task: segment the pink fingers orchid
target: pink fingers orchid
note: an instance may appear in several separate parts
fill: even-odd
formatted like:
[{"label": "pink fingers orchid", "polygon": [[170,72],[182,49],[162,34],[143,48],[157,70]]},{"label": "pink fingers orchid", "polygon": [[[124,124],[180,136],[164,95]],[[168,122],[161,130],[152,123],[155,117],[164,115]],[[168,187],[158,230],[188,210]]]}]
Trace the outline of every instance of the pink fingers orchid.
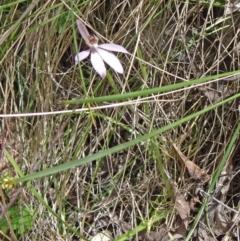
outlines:
[{"label": "pink fingers orchid", "polygon": [[123,73],[123,69],[122,65],[118,59],[113,53],[109,52],[110,51],[120,52],[124,53],[128,53],[128,51],[123,47],[119,45],[111,43],[103,44],[98,45],[98,39],[95,35],[90,35],[84,24],[79,20],[76,21],[78,29],[81,35],[90,49],[79,52],[75,57],[75,64],[76,64],[81,61],[88,57],[90,55],[91,62],[93,66],[93,67],[96,71],[102,78],[106,78],[106,68],[104,62],[104,61],[117,72],[122,74]]}]

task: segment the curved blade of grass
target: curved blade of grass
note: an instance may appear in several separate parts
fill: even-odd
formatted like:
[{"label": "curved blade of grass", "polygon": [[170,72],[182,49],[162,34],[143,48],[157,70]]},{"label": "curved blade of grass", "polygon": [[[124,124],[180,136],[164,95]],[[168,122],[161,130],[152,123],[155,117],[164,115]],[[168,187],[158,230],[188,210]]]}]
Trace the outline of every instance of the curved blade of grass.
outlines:
[{"label": "curved blade of grass", "polygon": [[77,104],[90,103],[105,102],[110,101],[121,100],[142,96],[146,96],[154,94],[159,93],[170,91],[186,87],[197,84],[203,83],[212,80],[225,77],[236,74],[240,74],[239,70],[235,71],[234,71],[216,75],[212,76],[204,77],[205,78],[196,79],[185,82],[178,83],[171,85],[164,86],[156,88],[154,88],[138,91],[125,93],[121,94],[105,96],[90,98],[85,99],[81,99],[67,100],[61,102],[64,104]]},{"label": "curved blade of grass", "polygon": [[0,10],[11,7],[12,6],[14,6],[20,3],[27,1],[28,0],[18,0],[18,1],[6,3],[5,4],[0,6]]},{"label": "curved blade of grass", "polygon": [[38,178],[39,178],[61,172],[77,166],[79,166],[112,154],[139,143],[147,140],[148,139],[165,132],[175,127],[192,119],[209,111],[228,102],[240,97],[240,94],[237,94],[224,100],[220,102],[203,109],[203,110],[197,112],[183,118],[177,121],[152,132],[138,137],[135,139],[119,145],[106,150],[99,151],[99,152],[83,158],[76,160],[71,161],[48,169],[45,169],[36,173],[33,173],[13,180],[13,183],[25,182],[31,180]]}]

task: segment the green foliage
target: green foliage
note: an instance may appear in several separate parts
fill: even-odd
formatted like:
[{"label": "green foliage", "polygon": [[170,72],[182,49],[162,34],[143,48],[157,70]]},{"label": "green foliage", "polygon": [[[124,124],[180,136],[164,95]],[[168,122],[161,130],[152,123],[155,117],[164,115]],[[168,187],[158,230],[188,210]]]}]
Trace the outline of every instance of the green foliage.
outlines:
[{"label": "green foliage", "polygon": [[[27,207],[21,208],[17,206],[13,206],[8,210],[8,214],[11,224],[13,230],[19,235],[23,235],[29,230],[33,227],[34,216],[33,212],[28,209]],[[0,223],[1,231],[6,234],[9,229],[9,225],[5,217],[1,219],[0,218]]]}]

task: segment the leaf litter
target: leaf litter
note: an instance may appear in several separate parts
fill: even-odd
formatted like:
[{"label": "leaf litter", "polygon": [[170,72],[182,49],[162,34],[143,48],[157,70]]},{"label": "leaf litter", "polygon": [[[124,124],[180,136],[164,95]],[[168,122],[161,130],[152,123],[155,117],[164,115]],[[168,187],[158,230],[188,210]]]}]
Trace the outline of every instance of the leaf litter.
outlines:
[{"label": "leaf litter", "polygon": [[[219,122],[209,121],[210,127],[198,122],[203,131],[209,132],[209,136],[205,139],[200,138],[205,149],[198,152],[198,148],[195,153],[206,157],[207,165],[207,171],[196,160],[190,161],[181,151],[180,145],[174,144],[175,153],[177,157],[176,160],[180,162],[180,170],[173,170],[184,174],[181,177],[181,183],[174,181],[169,178],[174,188],[174,199],[172,196],[172,205],[175,209],[172,220],[168,221],[170,218],[166,216],[165,224],[160,224],[152,230],[145,231],[138,235],[135,240],[144,240],[148,241],[159,240],[163,241],[174,240],[184,240],[193,220],[194,219],[199,207],[205,198],[208,198],[209,204],[204,216],[200,220],[198,227],[195,230],[192,240],[237,240],[238,237],[233,235],[239,233],[238,228],[238,223],[239,219],[238,210],[239,205],[236,201],[240,197],[236,194],[239,193],[239,189],[235,189],[231,192],[235,194],[229,199],[229,193],[231,190],[230,180],[219,178],[215,191],[207,196],[207,191],[205,193],[211,177],[214,173],[214,167],[219,159],[219,153],[226,148],[228,142],[227,139],[231,135],[236,119],[234,119],[234,111],[224,115],[218,110],[215,111],[216,115],[210,115],[219,120]],[[225,56],[234,54],[239,55],[239,42],[237,39],[238,29],[234,30],[235,37],[231,34],[227,34],[223,31],[218,36],[217,32],[210,41],[210,46],[206,44],[208,38],[207,33],[201,32],[201,27],[207,24],[214,25],[216,18],[215,11],[224,10],[215,8],[213,12],[210,6],[206,7],[201,5],[198,10],[196,3],[192,4],[188,1],[181,3],[181,11],[178,10],[179,1],[172,1],[176,4],[177,9],[171,6],[166,10],[166,16],[169,15],[169,19],[161,19],[159,14],[160,21],[156,23],[149,21],[149,25],[148,34],[139,34],[140,45],[139,46],[144,54],[144,60],[155,64],[155,58],[147,59],[151,56],[161,56],[161,61],[156,63],[156,66],[164,66],[165,74],[161,76],[161,72],[156,75],[152,74],[147,82],[140,82],[141,74],[138,69],[136,64],[131,71],[131,76],[138,76],[138,79],[133,79],[132,83],[136,83],[136,86],[142,86],[147,84],[149,86],[161,86],[163,77],[166,84],[173,84],[177,80],[179,76],[187,80],[192,73],[195,78],[200,78],[204,76],[226,71],[230,71],[231,69],[238,68],[239,65],[235,66],[238,56],[233,57],[234,61],[227,62],[223,60]],[[88,203],[83,211],[79,212],[79,206],[75,205],[74,212],[76,212],[78,218],[74,219],[71,223],[73,227],[76,222],[82,224],[81,230],[89,237],[96,238],[115,238],[122,234],[134,228],[133,223],[137,222],[139,213],[148,214],[146,209],[152,197],[150,194],[144,201],[141,197],[145,195],[152,192],[151,188],[153,184],[162,188],[156,192],[160,194],[163,188],[158,172],[154,173],[151,169],[155,169],[152,164],[148,166],[147,164],[151,158],[148,154],[150,150],[144,150],[142,145],[130,150],[127,155],[123,155],[123,159],[130,163],[133,159],[134,163],[131,167],[133,171],[128,172],[129,168],[125,168],[126,175],[119,178],[122,181],[114,186],[118,191],[117,198],[112,195],[111,200],[101,194],[109,190],[109,183],[113,180],[117,170],[111,177],[112,166],[105,172],[105,176],[98,172],[98,178],[94,183],[94,188],[88,189],[87,184],[91,182],[93,176],[88,173],[93,173],[95,166],[90,162],[88,167],[79,168],[81,175],[77,176],[77,173],[73,173],[76,178],[76,183],[80,183],[80,187],[81,192],[77,192],[80,196],[76,194],[76,190],[64,192],[63,195],[65,198],[66,193],[72,193],[75,202],[79,204]],[[143,110],[146,106],[143,109],[139,108],[134,109],[134,116],[121,109],[118,110],[122,117],[125,118],[123,123],[121,118],[115,120],[116,127],[118,122],[130,128],[134,126],[139,133],[144,133],[148,131],[146,123],[152,123],[155,129],[170,123],[175,120],[181,118],[186,114],[179,109],[170,102],[165,105],[161,105],[161,99],[156,107],[149,102],[149,118]],[[130,23],[136,23],[136,16],[131,14],[127,17],[121,13],[127,13],[139,6],[134,6],[134,2],[129,3],[130,9],[118,12],[121,25],[125,27],[118,26],[116,31],[114,20],[110,21],[112,15],[110,13],[109,21],[102,18],[101,13],[105,11],[103,7],[100,11],[100,8],[103,2],[98,1],[95,5],[97,10],[91,12],[86,21],[94,25],[98,25],[99,29],[105,29],[106,33],[110,40],[116,40],[122,44],[122,37],[127,38],[125,44],[131,43],[131,38],[135,36],[135,26]],[[76,90],[82,93],[79,87],[80,80],[77,71],[71,72],[72,76],[70,76],[70,72],[63,71],[59,62],[64,51],[60,50],[52,39],[50,34],[46,39],[48,43],[53,43],[54,51],[51,51],[51,46],[49,46],[49,55],[49,70],[52,70],[53,74],[52,76],[60,72],[60,76],[65,76],[66,86],[49,98],[52,106],[58,105],[54,98],[67,98],[71,90]],[[84,142],[81,138],[86,123],[84,119],[78,118],[79,123],[83,123],[83,128],[80,124],[77,130],[70,128],[75,137],[68,138],[73,143],[77,143],[81,142],[85,153],[77,152],[77,156],[92,154],[88,150],[89,149],[92,151],[102,149],[103,140],[110,138],[105,135],[106,126],[104,126],[104,121],[100,121],[98,132],[91,130],[86,134],[88,142]],[[225,98],[234,93],[234,88],[238,86],[239,75],[225,79],[224,81],[232,81],[232,83],[223,84],[223,82],[201,86],[194,91],[194,97],[198,98],[199,94],[206,96],[204,105],[217,102]],[[67,161],[69,160],[63,160],[57,156],[60,152],[57,145],[46,143],[52,150],[50,152],[54,154],[52,159],[45,163],[46,159],[50,158],[39,153],[31,154],[32,147],[40,145],[38,144],[46,142],[46,132],[41,130],[41,121],[40,117],[36,126],[32,124],[33,129],[40,130],[38,135],[37,142],[34,144],[34,138],[30,139],[29,143],[25,145],[25,148],[21,148],[24,152],[23,157],[30,156],[42,156],[45,158],[40,158],[40,163],[50,167],[53,160],[58,160]],[[32,86],[31,78],[35,80],[33,65],[23,65],[23,63],[36,63],[32,58],[24,59],[24,55],[22,56],[15,55],[19,51],[14,49],[14,53],[10,52],[3,57],[6,59],[11,59],[13,55],[18,61],[16,67],[13,62],[3,63],[2,68],[9,69],[4,65],[12,64],[10,70],[15,69],[19,69],[19,75],[23,77],[26,82],[26,86]],[[179,52],[176,47],[183,46],[178,39],[183,39],[185,44],[190,44],[189,39],[194,39],[194,33],[195,29],[191,28],[196,24],[198,29],[200,34],[206,35],[203,41],[198,44],[208,48],[204,51],[199,51],[196,47],[192,48],[194,52],[194,56],[201,52],[203,56],[198,56],[192,63],[192,67],[189,67],[191,64],[190,58],[182,50],[180,55],[174,59],[173,52]],[[224,16],[225,15],[239,12],[239,1],[226,1]],[[126,141],[123,137],[122,133],[108,122],[106,125],[116,133],[112,138],[118,141],[110,142],[110,146],[117,145],[122,142]],[[140,21],[136,24],[139,25],[139,29],[144,29],[145,21],[151,11],[145,11],[145,5],[143,4]],[[44,120],[44,126],[49,126],[49,129],[54,131],[57,126],[57,132],[62,123],[51,121]],[[3,71],[2,79],[5,83],[5,76],[9,75],[9,84],[14,85],[10,80],[19,79],[19,76],[15,76],[13,72]],[[108,95],[108,85],[104,81],[104,88],[97,84],[97,87],[102,95]],[[37,69],[41,73],[47,72],[44,66],[48,66],[48,62],[44,62],[40,64],[36,62]],[[43,100],[46,98],[45,93],[42,97],[41,94],[46,92],[53,93],[52,89],[48,89],[44,90],[40,89],[36,98]],[[147,184],[149,187],[139,193],[143,185],[142,177],[153,178]],[[6,99],[4,93],[0,96],[3,106],[7,106],[12,100],[6,97]],[[118,219],[116,225],[111,217],[109,209],[111,210],[114,202],[114,213],[117,215]],[[45,75],[41,75],[41,81],[43,88],[47,88],[49,81],[49,77],[44,79]],[[39,36],[44,34],[53,26],[46,24],[47,28],[39,27]],[[187,91],[179,93],[183,98],[184,108],[186,102],[192,99],[187,96]],[[24,157],[23,165],[27,172],[29,171],[28,166],[34,166],[38,169],[37,163],[25,163]],[[39,51],[38,47],[31,44],[33,50],[39,53],[39,59],[47,59],[40,54],[45,51]],[[186,22],[192,18],[190,12],[193,12],[195,17],[199,19],[199,23],[191,22],[190,24]],[[115,159],[113,154],[108,162],[119,164],[119,154]],[[138,178],[135,177],[136,173],[134,171],[135,167],[142,165],[144,170],[140,170]],[[222,171],[222,177],[231,176],[232,169],[226,168],[225,173]],[[95,81],[94,78],[88,90],[91,94],[95,89]],[[61,33],[61,36],[54,35],[61,45],[66,46],[60,37],[65,35]],[[129,191],[132,195],[132,198],[137,204],[142,203],[137,206],[130,204]],[[182,136],[181,127],[174,133],[177,128],[171,131],[178,136]],[[59,200],[52,200],[53,205],[66,207],[62,203],[58,204]],[[147,66],[145,70],[151,73],[155,73],[157,69],[152,69]],[[42,181],[38,192],[47,197],[49,193],[42,193]],[[110,230],[111,235],[106,235],[109,237],[105,237],[103,229]],[[84,77],[87,73],[87,78],[91,79],[89,77],[86,66],[82,66],[84,70]],[[113,223],[118,227],[116,232],[109,227]],[[97,218],[102,212],[106,213],[107,218]],[[123,87],[122,79],[117,79],[117,84],[121,84],[117,87]],[[14,106],[24,101],[13,101],[10,106]],[[100,113],[107,117],[112,116],[112,113],[104,112]],[[236,208],[235,212],[227,206],[222,205],[225,203]],[[109,1],[109,8],[117,9],[115,5]],[[87,198],[86,190],[91,190],[91,198]],[[138,116],[140,121],[132,122],[135,118],[135,111]],[[167,73],[169,71],[177,78],[172,79]],[[195,193],[194,190],[197,186],[203,191]],[[17,106],[17,110],[26,109],[26,106]],[[223,52],[216,50],[215,46],[225,49]],[[212,13],[205,16],[202,13],[207,10]],[[134,158],[139,155],[143,162],[140,162]],[[186,123],[189,132],[189,136],[196,134],[191,132],[189,127]],[[161,10],[163,6],[159,5],[154,9]],[[67,147],[68,150],[73,150],[76,148],[74,144],[71,148]],[[71,178],[70,181],[72,188],[75,180]],[[48,225],[54,225],[54,221],[52,218]],[[17,46],[23,46],[21,40],[19,40]],[[134,50],[136,46],[129,46],[129,50]],[[36,233],[43,230],[37,229],[31,233]],[[68,42],[72,45],[73,40],[70,37]],[[101,137],[102,142],[98,146],[99,139],[95,139]],[[41,109],[45,109],[50,108],[47,106],[41,106]],[[155,120],[151,113],[157,113]],[[36,220],[37,223],[41,221],[42,214],[41,212],[40,219]],[[76,85],[72,85],[72,80],[76,80]],[[68,159],[72,158],[71,153],[68,153]],[[98,233],[97,231],[91,232],[95,228],[99,228]],[[171,98],[176,100],[176,95],[172,95]],[[235,186],[239,186],[239,180],[237,180]],[[70,230],[63,230],[63,233],[68,233]],[[159,42],[163,45],[158,50]],[[61,226],[56,222],[56,229]],[[123,75],[121,78],[128,83],[128,79],[125,80]],[[171,114],[175,107],[177,112]],[[56,233],[62,234],[60,230],[56,230]],[[221,34],[225,36],[221,42]],[[128,154],[131,152],[133,153],[133,158]],[[210,57],[212,61],[211,64],[208,63]],[[54,136],[54,134],[49,132],[49,136]],[[17,139],[16,133],[12,139]],[[45,181],[51,184],[51,179]],[[161,26],[164,22],[164,28],[157,27]],[[141,149],[140,155],[136,150]],[[97,201],[100,205],[95,208]],[[167,39],[165,32],[169,32]],[[236,170],[239,166],[235,162]],[[126,91],[136,90],[131,88]],[[26,140],[23,136],[19,139]],[[162,1],[151,1],[154,2],[159,3]],[[188,33],[183,29],[189,29]],[[191,29],[193,34],[189,36]],[[29,41],[25,37],[23,41]],[[234,38],[235,42],[229,42]],[[8,111],[16,111],[10,108]],[[127,138],[132,139],[131,134]],[[240,148],[236,143],[236,149]],[[69,214],[74,210],[68,210]],[[24,130],[24,124],[23,127],[18,129]],[[141,201],[137,200],[140,195]],[[189,53],[188,55],[193,54],[186,49]],[[71,56],[69,62],[71,67]],[[81,213],[84,218],[79,217]],[[177,63],[172,62],[173,58]],[[181,32],[176,30],[181,28]],[[122,31],[126,31],[126,36]],[[130,35],[130,40],[126,37]],[[226,47],[230,45],[230,50]],[[60,81],[57,77],[55,81]],[[183,106],[179,101],[179,106]],[[202,110],[201,102],[199,106]],[[211,158],[216,155],[216,159]],[[43,214],[47,212],[43,209]],[[166,56],[166,62],[160,62],[165,60]],[[126,67],[129,67],[126,61]],[[221,66],[227,66],[225,69]],[[164,113],[158,110],[162,109]],[[169,172],[171,178],[172,172]],[[98,201],[104,199],[104,202]],[[133,32],[129,31],[133,28]],[[163,48],[165,52],[161,52]],[[226,54],[222,57],[222,53]],[[28,93],[32,93],[31,89]],[[33,142],[33,146],[29,145]],[[65,146],[61,146],[62,150]],[[141,172],[145,174],[141,176]],[[175,31],[171,32],[172,28]],[[99,83],[98,78],[96,83]],[[98,91],[93,93],[98,94]],[[227,111],[224,108],[224,113]],[[68,222],[68,217],[65,218]],[[34,240],[32,239],[28,237],[29,240]],[[117,12],[113,11],[115,15]],[[94,21],[98,19],[101,21]],[[35,84],[36,80],[32,82]],[[38,111],[37,108],[33,110]],[[208,116],[203,117],[207,119]],[[74,126],[76,124],[74,119]],[[130,187],[128,190],[126,186]],[[36,21],[34,24],[38,24]],[[132,87],[130,84],[128,87]],[[39,205],[35,203],[33,205]],[[213,52],[214,56],[211,55]],[[193,111],[198,110],[192,109]],[[121,175],[120,171],[118,174]],[[91,9],[89,4],[89,9]],[[83,15],[82,17],[87,17]],[[120,33],[118,37],[118,32]],[[198,146],[199,141],[196,146]],[[210,146],[208,150],[208,145]],[[31,160],[26,160],[30,162]],[[177,214],[175,219],[175,214]],[[63,238],[62,236],[59,240]]]},{"label": "leaf litter", "polygon": [[203,170],[198,166],[187,158],[180,150],[175,143],[172,142],[171,144],[173,147],[178,158],[176,159],[179,160],[188,171],[189,175],[196,181],[203,183],[203,184],[208,182],[210,180],[210,176]]},{"label": "leaf litter", "polygon": [[[230,240],[234,236],[232,231],[230,232],[238,222],[240,217],[239,212],[227,206],[225,203],[230,186],[230,181],[232,169],[231,170],[231,165],[225,167],[222,172],[220,177],[216,185],[215,191],[210,195],[202,189],[209,182],[211,177],[202,169],[197,165],[191,161],[181,152],[179,147],[171,140],[171,145],[172,145],[177,157],[184,169],[186,169],[191,179],[198,183],[198,187],[190,200],[188,202],[184,193],[177,190],[175,192],[175,203],[174,207],[176,210],[182,221],[178,228],[175,232],[182,237],[186,237],[187,231],[189,227],[189,223],[191,222],[191,217],[190,213],[192,212],[192,216],[193,214],[198,211],[197,205],[201,204],[203,199],[208,198],[208,205],[206,211],[207,211],[206,216],[201,217],[198,227],[194,231],[194,237],[198,240],[216,240],[216,236],[217,237],[223,236],[225,240]],[[231,218],[234,213],[235,223],[233,218]]]}]

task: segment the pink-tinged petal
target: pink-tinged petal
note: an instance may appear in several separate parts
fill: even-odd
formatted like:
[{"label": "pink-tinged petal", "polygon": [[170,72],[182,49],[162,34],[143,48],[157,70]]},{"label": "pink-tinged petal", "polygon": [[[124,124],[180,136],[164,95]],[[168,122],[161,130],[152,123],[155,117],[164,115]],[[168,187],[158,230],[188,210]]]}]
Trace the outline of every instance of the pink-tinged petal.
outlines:
[{"label": "pink-tinged petal", "polygon": [[81,61],[88,57],[90,53],[90,49],[88,50],[86,50],[79,53],[75,56],[75,64],[76,64]]},{"label": "pink-tinged petal", "polygon": [[99,75],[103,78],[107,77],[106,76],[106,68],[102,58],[101,57],[96,50],[93,49],[91,52],[91,60],[93,67]]},{"label": "pink-tinged petal", "polygon": [[78,29],[81,35],[87,44],[89,45],[89,36],[90,36],[88,31],[84,24],[78,19],[77,18],[76,22]]},{"label": "pink-tinged petal", "polygon": [[111,51],[126,53],[129,53],[125,48],[119,45],[111,43],[107,43],[109,44],[102,44],[97,47]]},{"label": "pink-tinged petal", "polygon": [[113,54],[103,49],[97,48],[96,50],[104,61],[117,72],[122,74],[123,72],[123,68],[120,62],[117,57]]}]

